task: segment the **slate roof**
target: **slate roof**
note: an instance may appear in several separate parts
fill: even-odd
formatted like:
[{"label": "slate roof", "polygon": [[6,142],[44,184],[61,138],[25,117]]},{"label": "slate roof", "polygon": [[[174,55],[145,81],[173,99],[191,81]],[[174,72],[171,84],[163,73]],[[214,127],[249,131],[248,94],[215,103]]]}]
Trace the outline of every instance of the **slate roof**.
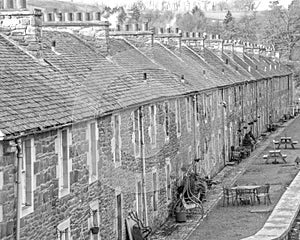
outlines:
[{"label": "slate roof", "polygon": [[[251,74],[247,72],[247,65],[256,66],[260,61],[248,55],[243,59],[233,55],[232,59],[240,66],[244,66],[239,71],[235,71],[235,65],[223,63],[226,55],[218,56],[208,49],[201,50],[183,45],[180,52],[177,47],[165,46],[157,41],[152,48],[148,43],[115,38],[110,39],[109,55],[103,54],[103,47],[101,42],[87,42],[70,33],[57,31],[43,31],[43,55],[45,64],[41,64],[0,34],[0,130],[7,135],[44,129],[85,120],[108,114],[114,111],[156,100],[162,99],[241,82],[249,80],[252,75],[256,78],[265,76],[265,71],[254,69]],[[268,74],[280,74],[280,70],[289,75],[289,69],[283,68],[271,70]],[[266,67],[270,64],[269,59],[261,58]],[[56,41],[55,52],[51,48],[52,41]],[[180,80],[183,74],[185,81]],[[102,46],[100,52],[97,45]]]},{"label": "slate roof", "polygon": [[[139,104],[143,102],[185,94],[194,91],[190,84],[181,82],[179,77],[151,63],[149,59],[143,58],[144,63],[135,68],[132,62],[126,69],[115,62],[122,61],[126,62],[123,55],[116,54],[111,61],[100,55],[95,49],[69,33],[46,31],[43,34],[43,53],[46,64],[40,64],[0,34],[0,129],[6,135],[43,129],[93,118],[97,116],[107,114],[112,111]],[[55,53],[51,49],[51,43],[54,39],[56,43]],[[148,81],[144,81],[143,77],[146,71]],[[135,60],[141,61],[141,58]]]}]

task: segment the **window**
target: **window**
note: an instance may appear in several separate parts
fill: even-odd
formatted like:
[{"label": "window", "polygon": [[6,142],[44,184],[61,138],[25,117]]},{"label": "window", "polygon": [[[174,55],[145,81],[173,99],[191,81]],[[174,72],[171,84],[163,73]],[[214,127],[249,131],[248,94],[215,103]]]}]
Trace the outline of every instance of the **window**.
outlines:
[{"label": "window", "polygon": [[169,138],[170,131],[169,118],[169,103],[167,102],[166,101],[164,105],[165,107],[165,135],[167,141]]},{"label": "window", "polygon": [[149,131],[150,141],[152,145],[155,145],[156,143],[156,107],[155,105],[151,105],[150,108],[150,127]]},{"label": "window", "polygon": [[59,187],[59,197],[63,197],[64,196],[70,192],[70,181],[69,183],[71,167],[71,162],[69,158],[69,147],[70,143],[69,141],[70,137],[68,128],[63,130],[59,131],[58,136],[59,134],[59,154],[58,167]]},{"label": "window", "polygon": [[58,235],[58,240],[71,240],[70,222],[70,219],[68,219],[58,225],[57,227]]},{"label": "window", "polygon": [[34,179],[33,172],[33,163],[35,158],[34,145],[34,139],[25,139],[23,143],[23,152],[24,152],[21,164],[21,200],[22,216],[24,216],[32,212],[33,212],[33,180]]},{"label": "window", "polygon": [[121,143],[120,126],[120,115],[114,115],[112,116],[113,122],[112,120],[113,130],[113,145],[112,143],[113,149],[113,155],[115,166],[117,167],[121,165]]},{"label": "window", "polygon": [[[88,220],[88,226],[90,230],[93,227],[100,227],[100,222],[99,205],[99,201],[97,200],[92,202],[91,202],[89,206],[90,208],[90,216]],[[92,234],[92,231],[90,231],[90,240],[96,240],[100,239],[100,232],[99,230],[98,234]]]},{"label": "window", "polygon": [[96,181],[98,178],[98,164],[97,166],[98,158],[97,146],[98,138],[98,132],[97,123],[95,122],[91,122],[93,123],[90,123],[88,128],[89,150],[88,159],[87,159],[89,170],[89,181],[90,183]]},{"label": "window", "polygon": [[195,112],[197,125],[201,124],[200,123],[200,108],[199,103],[200,105],[199,101],[200,103],[199,98],[199,96],[196,97],[195,105],[195,109],[196,111]]},{"label": "window", "polygon": [[136,200],[137,206],[137,211],[139,218],[139,219],[143,219],[143,204],[142,187],[142,183],[143,182],[139,181],[137,183],[136,199],[137,201]]},{"label": "window", "polygon": [[170,202],[172,200],[171,183],[171,169],[170,160],[168,159],[166,159],[166,190],[167,202]]},{"label": "window", "polygon": [[192,98],[190,97],[186,97],[186,111],[187,127],[188,131],[191,131],[191,124],[192,114],[191,110],[192,104]]},{"label": "window", "polygon": [[116,196],[117,208],[116,207],[117,212],[117,240],[122,240],[122,198],[121,194],[119,194]]},{"label": "window", "polygon": [[141,114],[140,109],[138,109],[133,112],[133,119],[134,137],[133,135],[134,149],[135,155],[136,157],[140,156],[141,140],[141,131],[140,133],[141,125],[140,127],[141,119]]},{"label": "window", "polygon": [[175,106],[176,122],[177,136],[180,136],[181,134],[181,111],[180,100],[178,99],[176,99]]},{"label": "window", "polygon": [[159,194],[158,187],[158,175],[156,169],[152,172],[153,191],[153,210],[156,211],[158,210],[158,192]]}]

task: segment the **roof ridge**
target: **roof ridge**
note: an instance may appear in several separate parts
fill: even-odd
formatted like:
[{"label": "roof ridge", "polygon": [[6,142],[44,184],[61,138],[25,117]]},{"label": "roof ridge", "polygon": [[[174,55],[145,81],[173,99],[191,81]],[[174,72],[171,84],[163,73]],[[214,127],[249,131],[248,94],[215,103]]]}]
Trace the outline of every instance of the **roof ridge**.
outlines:
[{"label": "roof ridge", "polygon": [[48,64],[43,60],[45,59],[39,59],[37,58],[28,51],[22,47],[14,41],[9,38],[3,34],[1,33],[0,32],[0,36],[4,38],[4,39],[10,43],[16,48],[23,52],[30,57],[37,63],[43,66],[48,66]]},{"label": "roof ridge", "polygon": [[209,63],[205,60],[206,59],[201,56],[194,50],[184,43],[183,42],[183,46],[184,46],[189,50],[195,55],[203,61],[208,64]]},{"label": "roof ridge", "polygon": [[159,65],[154,61],[150,58],[144,53],[135,46],[133,45],[135,44],[133,44],[125,38],[123,37],[121,38],[129,45],[145,57],[154,64],[158,67],[163,67]]},{"label": "roof ridge", "polygon": [[156,44],[157,43],[169,52],[178,59],[182,62],[186,62],[182,59],[169,49],[160,42],[156,40]]}]

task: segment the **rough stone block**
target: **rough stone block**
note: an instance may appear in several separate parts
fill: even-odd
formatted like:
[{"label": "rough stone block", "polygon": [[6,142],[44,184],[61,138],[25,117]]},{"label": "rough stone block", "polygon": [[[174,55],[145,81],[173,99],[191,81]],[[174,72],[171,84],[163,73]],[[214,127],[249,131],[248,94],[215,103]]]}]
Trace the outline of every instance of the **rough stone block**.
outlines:
[{"label": "rough stone block", "polygon": [[3,222],[5,223],[0,223],[0,239],[1,239],[7,236],[7,223]]},{"label": "rough stone block", "polygon": [[15,222],[11,221],[7,223],[6,232],[8,237],[9,236],[13,234],[14,227],[14,223]]},{"label": "rough stone block", "polygon": [[36,162],[34,162],[34,174],[37,174],[40,170],[40,162],[38,161]]},{"label": "rough stone block", "polygon": [[4,204],[7,200],[7,194],[6,193],[1,191],[0,194],[0,204]]},{"label": "rough stone block", "polygon": [[11,183],[10,182],[9,171],[5,171],[3,174],[3,179],[4,185]]}]

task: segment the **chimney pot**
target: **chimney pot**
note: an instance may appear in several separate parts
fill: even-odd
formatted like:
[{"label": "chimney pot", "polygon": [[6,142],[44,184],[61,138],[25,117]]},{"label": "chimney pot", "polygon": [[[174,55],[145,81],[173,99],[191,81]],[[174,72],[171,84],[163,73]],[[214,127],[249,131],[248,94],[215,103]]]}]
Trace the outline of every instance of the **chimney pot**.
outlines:
[{"label": "chimney pot", "polygon": [[145,22],[143,25],[143,29],[144,31],[148,31],[149,30],[148,26],[148,22]]}]

